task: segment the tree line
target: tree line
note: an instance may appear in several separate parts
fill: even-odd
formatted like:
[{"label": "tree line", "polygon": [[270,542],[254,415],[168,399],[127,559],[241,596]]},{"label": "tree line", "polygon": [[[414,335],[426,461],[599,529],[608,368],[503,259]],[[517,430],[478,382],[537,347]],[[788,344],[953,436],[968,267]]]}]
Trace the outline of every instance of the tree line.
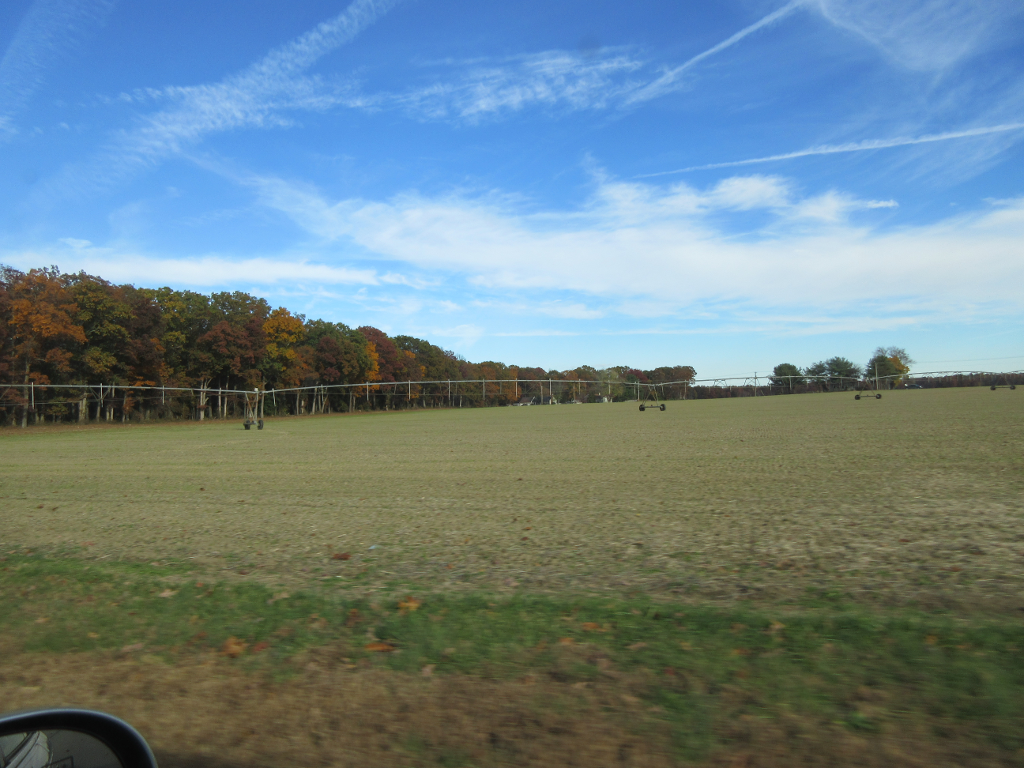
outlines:
[{"label": "tree line", "polygon": [[787,392],[801,391],[808,386],[816,386],[831,391],[863,387],[865,382],[871,384],[877,377],[880,386],[890,388],[897,385],[915,362],[903,348],[891,346],[877,348],[871,357],[862,368],[845,357],[837,356],[813,364],[803,369],[789,363],[785,363],[775,366],[770,380],[773,387],[778,387]]},{"label": "tree line", "polygon": [[[689,366],[660,367],[649,371],[622,366],[598,370],[590,365],[562,371],[488,361],[473,363],[426,340],[404,335],[390,336],[376,328],[310,319],[241,291],[210,293],[118,285],[84,272],[64,274],[56,267],[20,271],[0,264],[0,384],[7,384],[0,399],[0,423],[46,419],[54,421],[153,417],[198,418],[235,415],[240,403],[222,390],[284,390],[345,384],[372,383],[365,391],[281,394],[270,401],[270,413],[301,413],[418,405],[463,404],[510,404],[521,400],[583,402],[605,397],[624,400],[635,392],[631,384],[693,381],[695,370]],[[476,389],[417,385],[397,386],[400,382],[481,380]],[[558,386],[505,384],[499,381],[521,379],[560,382]],[[188,388],[194,392],[156,395],[145,387]],[[46,409],[35,408],[36,389],[46,394]],[[81,390],[56,389],[56,385],[81,385]],[[584,383],[588,380],[612,383],[603,387]],[[98,396],[88,385],[104,385]]]}]

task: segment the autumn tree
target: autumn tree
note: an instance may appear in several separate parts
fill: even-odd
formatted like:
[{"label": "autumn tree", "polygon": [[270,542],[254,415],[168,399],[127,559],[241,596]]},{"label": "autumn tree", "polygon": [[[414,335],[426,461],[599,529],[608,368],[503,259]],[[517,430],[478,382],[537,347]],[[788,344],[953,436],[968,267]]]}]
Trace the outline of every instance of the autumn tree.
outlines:
[{"label": "autumn tree", "polygon": [[12,352],[13,338],[11,323],[11,297],[8,285],[9,281],[8,276],[10,269],[0,264],[0,382],[10,381],[13,373],[13,356]]},{"label": "autumn tree", "polygon": [[251,328],[249,323],[240,327],[222,319],[198,340],[198,346],[207,353],[210,363],[209,378],[221,380],[219,386],[225,388],[252,387],[262,382],[262,376],[259,367],[264,349],[262,327]]},{"label": "autumn tree", "polygon": [[120,287],[123,300],[131,310],[131,318],[128,325],[129,341],[125,356],[131,383],[135,384],[154,385],[164,381],[167,372],[164,363],[165,350],[161,339],[166,331],[164,318],[157,303],[143,291],[129,285]]},{"label": "autumn tree", "polygon": [[370,356],[366,338],[359,332],[341,323],[332,323],[320,320],[313,320],[306,323],[306,333],[308,344],[314,351],[314,367],[321,382],[329,384],[342,383],[351,384],[368,381],[376,375],[374,363]]},{"label": "autumn tree", "polygon": [[33,269],[26,274],[4,267],[4,280],[7,286],[7,301],[9,308],[9,325],[7,330],[10,340],[11,355],[18,364],[20,374],[26,384],[32,381],[47,383],[52,379],[71,372],[71,363],[78,346],[88,342],[84,330],[76,321],[77,307],[62,275],[55,266],[48,269]]},{"label": "autumn tree", "polygon": [[262,324],[265,341],[265,353],[262,370],[267,381],[272,382],[281,387],[300,387],[314,375],[313,354],[306,344],[304,317],[292,315],[286,308],[276,308]]},{"label": "autumn tree", "polygon": [[376,381],[385,382],[393,382],[406,379],[405,373],[408,359],[405,355],[400,355],[400,351],[386,333],[376,328],[369,326],[363,326],[357,329],[372,346],[377,356],[378,370]]},{"label": "autumn tree", "polygon": [[[356,331],[343,324],[307,319],[283,308],[272,309],[265,299],[236,291],[205,294],[162,287],[154,289],[115,284],[85,273],[62,275],[55,267],[26,273],[0,266],[0,379],[19,379],[18,392],[25,383],[82,384],[80,392],[66,392],[80,403],[79,414],[88,413],[86,383],[116,385],[123,419],[129,414],[132,387],[156,385],[193,390],[180,396],[161,391],[159,400],[176,413],[186,413],[197,404],[204,415],[210,395],[216,392],[222,415],[232,396],[222,390],[262,387],[297,388],[366,382],[388,383],[456,380],[487,381],[486,402],[509,403],[524,395],[558,394],[564,399],[591,399],[594,380],[618,382],[615,396],[622,397],[629,382],[663,383],[692,380],[695,371],[687,366],[661,367],[648,372],[622,366],[598,372],[587,365],[564,371],[506,365],[495,360],[475,363],[420,338],[389,335],[368,325]],[[49,397],[47,414],[65,419],[74,400]],[[338,393],[321,388],[312,408],[339,400]],[[480,401],[480,387],[458,387],[459,400]],[[295,410],[302,413],[307,394],[296,393]],[[19,394],[8,391],[7,402],[18,402]],[[523,386],[522,380],[542,381],[544,385]],[[547,380],[561,382],[561,387],[547,388]],[[348,392],[351,406],[356,393]],[[415,383],[409,394],[417,395]]]},{"label": "autumn tree", "polygon": [[891,387],[897,385],[910,370],[910,367],[914,362],[905,349],[898,347],[878,347],[865,367],[865,377],[883,379],[889,382]]},{"label": "autumn tree", "polygon": [[433,381],[441,381],[459,378],[458,363],[456,356],[452,353],[434,345],[427,341],[410,336],[399,335],[391,339],[397,349],[411,353],[415,356],[416,364],[423,369],[421,378]]},{"label": "autumn tree", "polygon": [[[75,351],[87,341],[84,331],[75,321],[77,308],[62,276],[56,267],[30,270],[27,274],[7,267],[2,267],[2,276],[5,287],[4,308],[7,328],[4,335],[12,373],[21,377],[24,384],[35,383],[44,384],[70,374]],[[21,424],[26,427],[28,419],[28,404],[23,401]]]}]

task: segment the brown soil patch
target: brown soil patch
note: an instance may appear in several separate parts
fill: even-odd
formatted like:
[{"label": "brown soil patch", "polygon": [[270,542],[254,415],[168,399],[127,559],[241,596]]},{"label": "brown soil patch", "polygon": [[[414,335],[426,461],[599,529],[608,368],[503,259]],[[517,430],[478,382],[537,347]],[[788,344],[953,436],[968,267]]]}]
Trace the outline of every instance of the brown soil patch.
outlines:
[{"label": "brown soil patch", "polygon": [[[726,687],[717,694],[721,713],[714,726],[716,737],[728,746],[694,763],[684,761],[673,748],[669,724],[637,695],[645,681],[611,672],[605,681],[568,685],[543,674],[514,681],[459,676],[412,675],[350,665],[335,649],[321,649],[303,658],[294,675],[284,679],[242,669],[237,663],[214,656],[182,659],[173,666],[151,657],[127,658],[109,654],[7,654],[0,666],[0,699],[11,709],[47,706],[79,706],[107,711],[130,721],[150,742],[162,768],[208,768],[344,766],[632,766],[636,768],[688,765],[740,768],[944,767],[971,766],[990,768],[1024,764],[1023,759],[958,738],[954,724],[942,738],[913,721],[899,722],[881,732],[858,735],[843,727],[804,719],[789,711],[758,707],[741,688]],[[885,703],[867,696],[862,706],[876,707]]]}]

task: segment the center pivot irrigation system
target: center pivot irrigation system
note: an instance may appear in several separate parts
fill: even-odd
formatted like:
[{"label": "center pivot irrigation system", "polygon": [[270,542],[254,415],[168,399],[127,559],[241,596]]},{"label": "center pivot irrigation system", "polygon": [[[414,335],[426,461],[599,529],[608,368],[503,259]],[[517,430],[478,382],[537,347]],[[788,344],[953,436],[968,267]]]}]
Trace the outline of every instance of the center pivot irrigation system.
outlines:
[{"label": "center pivot irrigation system", "polygon": [[824,375],[732,377],[655,382],[632,382],[567,379],[485,379],[326,384],[278,389],[235,389],[209,386],[207,382],[191,387],[115,384],[44,384],[38,383],[0,384],[0,423],[27,423],[149,420],[153,417],[203,420],[208,417],[233,418],[242,410],[244,429],[263,428],[266,408],[275,413],[314,414],[345,410],[414,407],[455,407],[496,404],[526,405],[634,400],[642,411],[666,411],[665,400],[774,395],[809,391],[854,392],[855,399],[881,399],[881,391],[899,385],[909,388],[944,386],[977,386],[1013,390],[1024,381],[1024,370],[999,373],[973,371],[938,371],[901,376],[878,376],[871,379]]},{"label": "center pivot irrigation system", "polygon": [[1006,388],[1012,390],[1016,390],[1016,384],[1009,381],[1008,376],[1004,375],[998,380],[994,380],[990,387],[992,391],[1002,388]]},{"label": "center pivot irrigation system", "polygon": [[660,402],[657,393],[657,385],[648,385],[647,394],[639,406],[639,410],[643,412],[647,410],[658,410],[663,412],[667,409],[665,403]]},{"label": "center pivot irrigation system", "polygon": [[256,388],[251,392],[245,392],[245,414],[243,425],[245,430],[250,430],[251,426],[256,425],[258,430],[264,429],[264,405],[266,392]]}]

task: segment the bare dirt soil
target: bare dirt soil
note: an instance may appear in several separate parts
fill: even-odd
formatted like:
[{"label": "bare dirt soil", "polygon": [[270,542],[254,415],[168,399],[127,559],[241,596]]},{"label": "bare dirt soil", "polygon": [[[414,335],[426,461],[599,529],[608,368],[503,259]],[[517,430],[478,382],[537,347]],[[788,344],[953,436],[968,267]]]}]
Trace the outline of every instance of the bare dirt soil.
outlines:
[{"label": "bare dirt soil", "polygon": [[428,590],[526,589],[569,593],[641,593],[708,602],[787,602],[806,597],[809,590],[862,602],[1002,613],[1024,608],[1024,453],[1020,449],[1024,402],[1013,392],[978,388],[890,392],[881,400],[854,400],[851,393],[668,403],[667,412],[639,412],[634,404],[559,406],[302,418],[270,421],[264,431],[244,431],[238,423],[12,430],[0,433],[5,470],[0,478],[1,542],[5,547],[74,547],[88,557],[189,563],[199,572],[297,587],[323,583],[358,594],[411,585]]}]

